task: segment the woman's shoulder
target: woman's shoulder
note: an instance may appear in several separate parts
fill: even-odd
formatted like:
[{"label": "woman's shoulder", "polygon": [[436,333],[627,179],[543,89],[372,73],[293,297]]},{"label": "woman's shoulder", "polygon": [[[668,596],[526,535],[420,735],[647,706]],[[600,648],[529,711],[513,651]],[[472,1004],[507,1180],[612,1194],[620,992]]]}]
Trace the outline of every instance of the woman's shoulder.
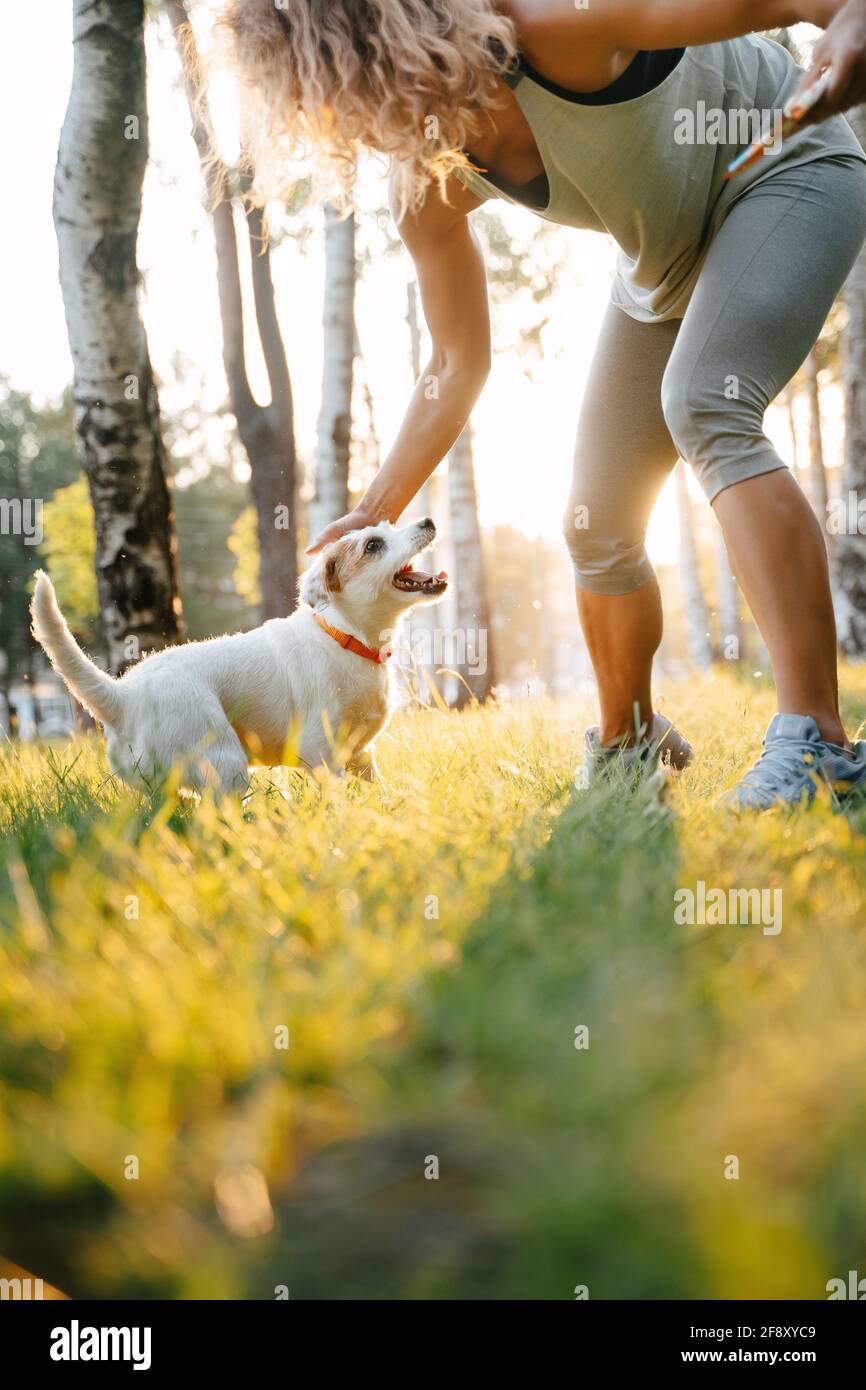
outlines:
[{"label": "woman's shoulder", "polygon": [[519,52],[533,69],[547,79],[576,92],[597,90],[615,80],[632,55],[622,55],[611,41],[604,10],[608,7],[590,3],[584,8],[578,7],[573,0],[500,0],[498,8],[514,22]]}]

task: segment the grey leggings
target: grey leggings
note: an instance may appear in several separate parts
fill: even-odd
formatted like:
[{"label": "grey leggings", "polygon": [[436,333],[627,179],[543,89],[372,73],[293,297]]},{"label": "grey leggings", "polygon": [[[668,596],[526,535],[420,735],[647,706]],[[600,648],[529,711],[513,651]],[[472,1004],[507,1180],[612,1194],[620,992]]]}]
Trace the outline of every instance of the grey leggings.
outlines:
[{"label": "grey leggings", "polygon": [[734,204],[710,246],[683,319],[644,324],[611,304],[604,320],[582,407],[577,436],[574,483],[563,527],[579,586],[596,593],[624,594],[643,586],[653,573],[643,543],[649,516],[661,486],[680,455],[692,466],[710,502],[726,487],[785,466],[764,433],[763,420],[768,405],[794,375],[812,347],[866,237],[866,164],[844,154],[777,171]]}]

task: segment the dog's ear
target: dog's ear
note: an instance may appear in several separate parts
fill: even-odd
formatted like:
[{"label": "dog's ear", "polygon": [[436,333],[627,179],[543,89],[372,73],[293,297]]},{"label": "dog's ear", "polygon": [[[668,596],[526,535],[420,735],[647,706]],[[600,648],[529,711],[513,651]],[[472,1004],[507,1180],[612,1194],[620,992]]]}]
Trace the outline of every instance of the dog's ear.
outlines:
[{"label": "dog's ear", "polygon": [[342,586],[341,567],[346,557],[346,547],[339,541],[327,549],[303,575],[300,582],[299,595],[301,601],[310,604],[314,609],[325,606],[331,594],[340,592]]},{"label": "dog's ear", "polygon": [[338,593],[342,590],[347,574],[347,566],[353,550],[353,542],[347,538],[342,538],[332,545],[324,552],[323,561],[323,583],[328,594]]},{"label": "dog's ear", "polygon": [[323,575],[325,588],[330,593],[339,592],[342,587],[340,571],[341,554],[336,546],[334,551],[326,557],[323,569]]},{"label": "dog's ear", "polygon": [[319,555],[301,577],[299,585],[299,599],[301,603],[308,603],[314,610],[323,607],[327,603],[328,593],[324,578],[324,559]]}]

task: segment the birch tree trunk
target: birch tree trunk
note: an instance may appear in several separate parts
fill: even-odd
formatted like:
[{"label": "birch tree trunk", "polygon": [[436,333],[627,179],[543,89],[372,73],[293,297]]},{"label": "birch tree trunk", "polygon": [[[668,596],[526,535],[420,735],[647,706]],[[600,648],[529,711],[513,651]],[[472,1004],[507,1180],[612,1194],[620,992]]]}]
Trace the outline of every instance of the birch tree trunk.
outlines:
[{"label": "birch tree trunk", "polygon": [[[410,336],[410,355],[413,383],[417,383],[421,373],[421,334],[417,285],[412,279],[407,285],[407,313],[406,318]],[[419,517],[431,517],[439,525],[440,518],[436,515],[439,498],[439,479],[433,473],[424,484],[417,497],[417,513]],[[429,614],[431,610],[418,610],[417,616]]]},{"label": "birch tree trunk", "polygon": [[473,695],[480,702],[489,696],[495,684],[494,660],[489,602],[476,499],[470,427],[468,423],[449,453],[448,480],[450,530],[454,556],[454,583],[457,638],[463,649],[453,664],[466,683],[458,682],[457,707],[465,705]]},{"label": "birch tree trunk", "polygon": [[323,361],[322,392],[314,463],[315,493],[310,505],[310,532],[312,536],[349,510],[349,473],[355,325],[354,308],[356,269],[354,215],[342,217],[331,204],[325,206],[325,280],[323,326]]},{"label": "birch tree trunk", "polygon": [[716,580],[718,599],[718,614],[722,656],[726,661],[739,662],[742,658],[742,629],[740,592],[731,568],[723,534],[719,528],[717,540],[716,569]]},{"label": "birch tree trunk", "polygon": [[[240,179],[250,246],[255,320],[269,383],[270,403],[259,405],[249,389],[238,393],[238,431],[251,464],[250,489],[256,511],[260,567],[259,584],[263,619],[286,616],[295,609],[298,574],[297,549],[296,462],[293,397],[286,353],[278,320],[263,210],[249,205],[245,198],[253,181],[252,171],[246,171]],[[243,312],[240,306],[239,332],[243,341]]]},{"label": "birch tree trunk", "polygon": [[791,460],[795,476],[799,470],[798,457],[798,433],[795,408],[796,394],[791,384],[785,390],[784,397],[787,414],[787,419],[791,442],[792,453]]},{"label": "birch tree trunk", "polygon": [[810,484],[813,506],[825,537],[832,571],[834,560],[834,539],[828,529],[828,490],[823,442],[819,382],[817,360],[813,349],[809,354],[804,365],[804,371],[809,409],[810,433],[809,462]]},{"label": "birch tree trunk", "polygon": [[[366,433],[362,442],[361,459],[365,480],[364,484],[378,472],[381,460],[381,453],[375,418],[375,406],[362,347],[358,331],[356,317],[354,326],[353,349],[354,360],[353,371],[353,383],[363,402],[363,413],[366,418]],[[361,412],[356,412],[360,419]]]},{"label": "birch tree trunk", "polygon": [[73,365],[76,431],[92,498],[96,535],[95,568],[109,668],[118,673],[145,652],[182,640],[183,630],[176,571],[172,509],[157,395],[138,300],[137,240],[143,182],[148,156],[144,36],[144,0],[73,0],[74,65],[70,98],[60,138],[54,184],[54,221],[58,240],[60,277]]},{"label": "birch tree trunk", "polygon": [[703,592],[700,577],[691,498],[688,491],[687,478],[683,461],[676,464],[676,483],[679,529],[679,565],[683,599],[688,651],[692,664],[699,669],[706,669],[712,665],[713,653],[709,634],[710,620],[709,611]]},{"label": "birch tree trunk", "polygon": [[[248,380],[243,299],[230,173],[216,157],[203,81],[192,30],[183,0],[165,0],[180,55],[192,122],[192,133],[202,164],[214,232],[224,363],[231,407],[250,467],[250,489],[256,513],[262,619],[285,616],[294,609],[297,584],[296,456],[293,401],[287,358],[277,316],[270,258],[262,210],[243,203],[250,250],[256,327],[269,381],[270,404],[261,406],[254,397]],[[236,190],[241,197],[250,190],[253,171],[243,171]]]},{"label": "birch tree trunk", "polygon": [[[856,502],[855,514],[859,518],[866,513],[866,247],[860,253],[847,282],[844,293],[848,316],[844,345],[846,401],[846,435],[842,490],[845,513],[850,515],[848,498],[852,493]],[[851,659],[866,659],[866,534],[861,534],[859,523],[836,537],[837,619],[840,647]],[[848,118],[861,144],[866,148],[866,106],[861,105],[848,112]]]},{"label": "birch tree trunk", "polygon": [[[444,604],[413,609],[406,626],[418,688],[417,692],[422,699],[429,699],[436,665],[436,629],[441,626]],[[429,477],[418,494],[413,509],[418,518],[429,517],[437,524],[438,543],[425,558],[425,566],[436,573],[439,567],[437,556],[443,536],[443,519],[438,513],[439,491],[438,480],[434,474]],[[407,307],[406,320],[409,331],[412,380],[416,384],[421,374],[421,329],[416,281],[410,280],[407,284]]]}]

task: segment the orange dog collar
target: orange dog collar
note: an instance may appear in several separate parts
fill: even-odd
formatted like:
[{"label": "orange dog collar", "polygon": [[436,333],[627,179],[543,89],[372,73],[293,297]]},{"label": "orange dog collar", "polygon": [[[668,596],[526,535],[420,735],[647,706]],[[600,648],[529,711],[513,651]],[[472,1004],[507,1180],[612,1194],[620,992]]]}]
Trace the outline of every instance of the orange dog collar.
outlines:
[{"label": "orange dog collar", "polygon": [[390,650],[383,653],[364,644],[355,637],[332,626],[325,621],[317,611],[313,610],[313,615],[318,625],[345,649],[350,650],[361,657],[379,664],[384,664],[392,654]]}]

